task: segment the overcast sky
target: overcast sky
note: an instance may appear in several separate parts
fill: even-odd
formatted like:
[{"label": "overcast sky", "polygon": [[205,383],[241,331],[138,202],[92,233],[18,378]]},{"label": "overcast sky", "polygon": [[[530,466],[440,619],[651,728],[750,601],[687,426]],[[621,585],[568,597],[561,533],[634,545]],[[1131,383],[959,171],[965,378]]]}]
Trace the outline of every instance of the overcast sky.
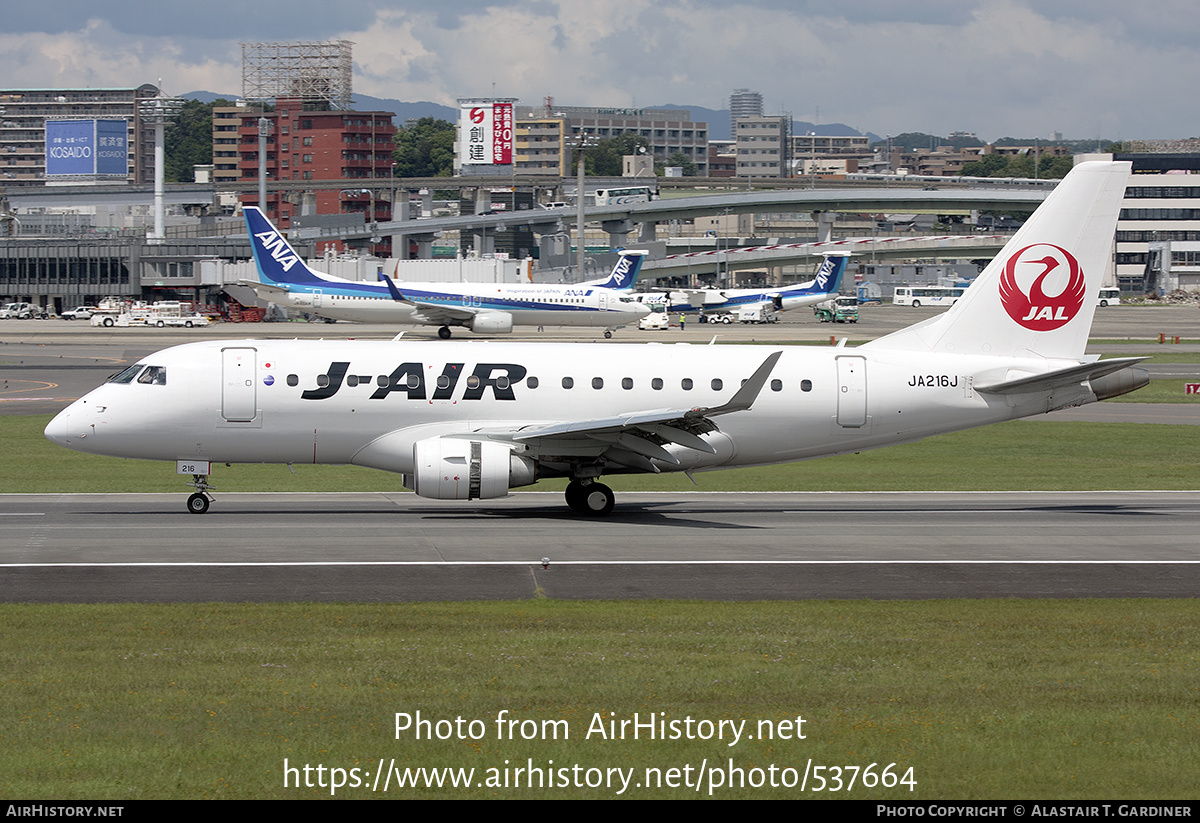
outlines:
[{"label": "overcast sky", "polygon": [[198,90],[239,94],[241,42],[345,39],[354,42],[354,91],[380,97],[453,104],[456,97],[505,96],[533,105],[549,95],[560,105],[651,106],[669,103],[725,108],[733,88],[761,91],[767,114],[789,112],[798,120],[841,123],[876,133],[972,131],[985,141],[1003,136],[1129,139],[1197,136],[1194,85],[1200,74],[1200,13],[1191,0],[843,0],[743,0],[447,0],[437,5],[426,0],[288,0],[208,0],[202,3],[57,0],[51,3],[6,2],[0,34],[5,86],[31,88],[95,86],[131,87],[160,79],[170,95]]}]

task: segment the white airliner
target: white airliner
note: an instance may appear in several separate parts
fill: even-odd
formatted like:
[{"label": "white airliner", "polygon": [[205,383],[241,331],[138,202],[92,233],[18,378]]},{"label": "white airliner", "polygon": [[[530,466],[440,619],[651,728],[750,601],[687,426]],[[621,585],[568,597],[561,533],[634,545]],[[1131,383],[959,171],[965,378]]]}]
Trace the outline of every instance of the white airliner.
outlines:
[{"label": "white airliner", "polygon": [[576,285],[457,283],[399,283],[402,299],[395,301],[385,285],[343,279],[311,270],[257,207],[245,207],[244,211],[260,280],[240,284],[254,288],[260,299],[335,320],[432,325],[439,326],[439,338],[449,339],[452,326],[463,326],[478,334],[508,334],[515,325],[536,326],[548,325],[606,327],[605,337],[611,337],[611,329],[639,320],[650,311],[623,292],[632,288],[647,252],[643,250],[623,250],[608,280]]},{"label": "white airliner", "polygon": [[813,280],[787,287],[767,289],[708,289],[678,290],[662,293],[647,293],[638,295],[637,299],[644,303],[663,303],[667,311],[673,313],[696,313],[701,311],[710,316],[733,312],[742,308],[768,304],[776,311],[780,312],[817,304],[838,296],[841,281],[850,256],[849,252],[831,252],[826,254]]},{"label": "white airliner", "polygon": [[647,472],[691,472],[793,461],[873,448],[1083,404],[1134,391],[1149,381],[1137,358],[1101,360],[1084,352],[1129,170],[1129,163],[1089,162],[1072,171],[950,311],[856,348],[667,345],[657,344],[247,340],[191,343],[149,355],[64,410],[45,429],[49,440],[75,450],[119,457],[177,461],[177,473],[195,475],[188,508],[198,513],[208,510],[210,465],[223,462],[355,464],[395,472],[420,496],[438,499],[489,499],[548,477],[570,477],[565,500],[576,511],[601,516],[613,510],[614,494],[600,479],[605,475]]}]

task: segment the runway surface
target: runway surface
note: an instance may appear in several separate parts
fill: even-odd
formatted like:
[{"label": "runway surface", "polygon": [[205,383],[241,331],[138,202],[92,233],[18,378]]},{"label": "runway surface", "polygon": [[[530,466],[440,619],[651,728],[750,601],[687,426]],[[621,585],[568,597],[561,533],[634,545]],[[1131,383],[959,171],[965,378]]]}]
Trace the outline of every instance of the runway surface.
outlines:
[{"label": "runway surface", "polygon": [[[1055,494],[620,494],[614,516],[598,521],[569,514],[558,493],[530,493],[468,505],[425,500],[409,494],[303,495],[218,494],[211,513],[201,518],[184,512],[184,495],[0,495],[0,601],[102,602],[293,601],[372,601],[554,598],[675,598],[728,599],[1147,596],[1195,596],[1200,590],[1196,534],[1200,534],[1200,494],[1167,492]],[[392,338],[396,328],[347,324],[228,324],[206,329],[98,329],[63,321],[0,322],[0,414],[53,414],[127,365],[160,348],[197,339],[274,338]],[[689,326],[664,332],[619,331],[612,342],[785,342],[871,339],[938,313],[930,308],[865,307],[857,327],[823,325],[796,311],[774,326]],[[1200,362],[1200,313],[1195,306],[1121,307],[1097,311],[1090,351],[1118,354],[1178,353]],[[1200,425],[1200,404],[1099,403],[1035,418]],[[543,333],[523,332],[505,339],[603,342],[602,331],[549,328]],[[1200,364],[1172,363],[1151,365],[1151,376],[1200,381]],[[405,337],[428,340],[436,331],[420,328]],[[1181,344],[1147,345],[1160,334]]]},{"label": "runway surface", "polygon": [[425,500],[410,494],[220,494],[207,516],[186,514],[183,495],[0,495],[0,600],[11,602],[406,601],[534,598],[595,599],[688,598],[722,600],[859,598],[894,599],[1005,597],[1190,597],[1200,593],[1200,492],[1090,492],[1084,493],[635,493],[621,494],[610,518],[592,519],[570,514],[557,493],[520,493],[501,500],[461,504]]}]

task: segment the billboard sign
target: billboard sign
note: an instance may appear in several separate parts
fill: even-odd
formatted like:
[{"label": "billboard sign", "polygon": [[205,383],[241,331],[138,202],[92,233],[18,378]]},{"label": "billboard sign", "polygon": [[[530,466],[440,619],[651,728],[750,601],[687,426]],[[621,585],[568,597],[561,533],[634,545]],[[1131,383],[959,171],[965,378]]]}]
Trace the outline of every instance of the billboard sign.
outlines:
[{"label": "billboard sign", "polygon": [[493,100],[460,100],[461,165],[465,166],[472,165],[511,165],[513,161],[514,127],[513,99],[497,99]]},{"label": "billboard sign", "polygon": [[46,176],[126,176],[128,171],[127,120],[92,120],[47,120],[45,124]]}]

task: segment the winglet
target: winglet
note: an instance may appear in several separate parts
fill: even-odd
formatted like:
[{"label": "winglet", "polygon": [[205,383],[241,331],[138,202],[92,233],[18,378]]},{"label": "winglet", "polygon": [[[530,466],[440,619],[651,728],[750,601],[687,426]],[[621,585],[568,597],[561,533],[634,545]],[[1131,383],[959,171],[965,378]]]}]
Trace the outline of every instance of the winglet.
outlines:
[{"label": "winglet", "polygon": [[688,417],[710,417],[740,411],[748,410],[756,400],[783,352],[777,351],[769,355],[754,373],[728,402],[719,406],[706,409],[696,409],[686,415]]},{"label": "winglet", "polygon": [[394,281],[381,271],[378,275],[378,279],[384,283],[392,299],[397,302],[406,303],[410,302],[403,295],[399,290]]}]

